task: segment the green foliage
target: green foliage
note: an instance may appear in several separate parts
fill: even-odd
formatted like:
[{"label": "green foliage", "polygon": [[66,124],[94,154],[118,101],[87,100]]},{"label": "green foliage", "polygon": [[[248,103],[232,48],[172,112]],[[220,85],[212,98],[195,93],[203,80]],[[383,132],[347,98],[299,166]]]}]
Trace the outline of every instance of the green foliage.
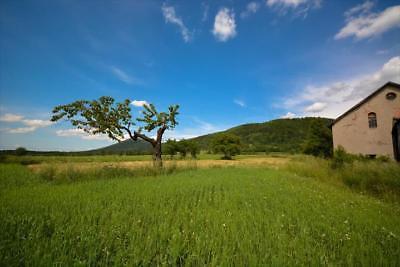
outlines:
[{"label": "green foliage", "polygon": [[123,138],[124,134],[123,130],[134,124],[131,117],[130,100],[126,99],[123,103],[113,103],[116,101],[111,97],[103,96],[96,100],[89,101],[87,100],[79,100],[70,104],[57,106],[53,110],[53,115],[50,121],[57,121],[63,118],[65,118],[70,121],[72,125],[90,134],[107,134],[109,138],[119,141]]},{"label": "green foliage", "polygon": [[170,156],[172,158],[176,155],[179,149],[178,146],[178,142],[174,139],[169,139],[163,144],[162,149],[163,147],[163,153]]},{"label": "green foliage", "polygon": [[153,177],[132,176],[122,170],[111,170],[108,174],[119,173],[119,179],[98,179],[94,176],[83,182],[60,184],[32,180],[33,184],[8,184],[15,176],[20,181],[31,180],[32,173],[22,166],[0,165],[0,185],[7,181],[8,186],[0,186],[0,261],[2,266],[48,266],[56,264],[63,266],[275,266],[398,266],[400,251],[400,211],[398,206],[355,193],[340,187],[280,170],[256,168],[225,168],[188,171]]},{"label": "green foliage", "polygon": [[[267,152],[303,153],[304,141],[308,138],[311,124],[315,121],[321,121],[328,128],[332,121],[333,120],[324,118],[297,118],[295,119],[279,119],[261,123],[244,124],[227,130],[221,133],[233,134],[240,137],[242,145],[241,148],[242,153]],[[218,133],[201,136],[193,139],[193,140],[197,142],[202,150],[209,150],[213,139]]]},{"label": "green foliage", "polygon": [[294,158],[284,168],[301,176],[315,178],[324,182],[343,185],[347,186],[356,191],[364,192],[384,199],[388,199],[400,202],[400,165],[392,161],[384,162],[377,159],[368,159],[367,158],[349,154],[340,148],[335,151],[335,156],[331,159],[325,159],[308,156],[299,156]]},{"label": "green foliage", "polygon": [[354,161],[355,157],[354,155],[348,154],[342,146],[339,146],[334,152],[333,157],[331,161],[331,165],[333,169],[339,168],[343,167],[345,163],[351,163]]},{"label": "green foliage", "polygon": [[191,140],[187,140],[183,139],[177,143],[177,150],[178,151],[182,158],[186,158],[187,154],[190,154],[192,158],[196,158],[198,153],[199,153],[199,145],[195,142]]},{"label": "green foliage", "polygon": [[228,134],[222,133],[224,134],[218,134],[213,140],[211,146],[214,153],[220,153],[224,154],[223,159],[226,159],[231,160],[233,156],[240,154],[241,144],[240,138],[237,136],[232,134]]},{"label": "green foliage", "polygon": [[27,152],[28,152],[26,148],[22,147],[18,147],[15,151],[15,155],[19,156],[23,156],[27,154]]},{"label": "green foliage", "polygon": [[192,158],[197,158],[197,154],[199,153],[200,149],[199,145],[195,142],[193,141],[189,141],[188,144],[188,150]]},{"label": "green foliage", "polygon": [[180,105],[173,105],[168,108],[169,113],[162,112],[158,112],[153,104],[144,105],[144,110],[142,113],[144,118],[138,118],[137,121],[142,122],[146,125],[140,127],[138,132],[140,132],[142,128],[149,132],[155,129],[164,127],[167,129],[171,129],[175,128],[178,123],[176,120],[176,116],[179,114],[178,110]]},{"label": "green foliage", "polygon": [[328,157],[332,156],[333,145],[332,140],[332,133],[330,129],[325,125],[323,121],[319,120],[314,120],[310,125],[310,130],[307,138],[304,144],[304,148],[303,153],[321,157]]},{"label": "green foliage", "polygon": [[[130,100],[126,99],[123,103],[113,103],[116,101],[111,97],[103,96],[96,100],[91,101],[83,100],[76,101],[70,104],[57,106],[53,109],[53,115],[50,121],[56,121],[65,118],[71,122],[73,126],[83,130],[88,133],[93,134],[107,134],[109,138],[121,142],[124,136],[125,131],[134,142],[139,138],[151,144],[153,148],[153,159],[157,166],[162,166],[161,149],[162,138],[165,130],[175,128],[177,124],[176,117],[178,114],[179,105],[170,105],[167,112],[158,112],[153,104],[144,105],[143,117],[136,120],[142,124],[136,131],[132,131],[130,127],[135,125],[131,116]],[[149,132],[157,129],[157,138],[151,138],[141,133],[143,129]]]}]

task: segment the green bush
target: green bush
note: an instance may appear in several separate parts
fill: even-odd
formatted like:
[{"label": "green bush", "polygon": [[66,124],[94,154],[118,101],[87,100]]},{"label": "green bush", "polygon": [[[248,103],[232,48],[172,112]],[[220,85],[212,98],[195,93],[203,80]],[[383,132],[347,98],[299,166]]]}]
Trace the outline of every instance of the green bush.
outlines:
[{"label": "green bush", "polygon": [[213,139],[211,146],[214,153],[222,153],[223,155],[222,159],[224,159],[231,160],[233,156],[240,154],[241,148],[241,142],[239,137],[235,135],[229,134],[224,134],[226,133],[218,135]]},{"label": "green bush", "polygon": [[343,147],[341,146],[339,146],[334,152],[333,157],[331,161],[331,167],[334,169],[340,168],[344,166],[345,163],[352,163],[354,160],[356,158],[352,155],[347,153]]},{"label": "green bush", "polygon": [[323,121],[319,120],[314,120],[310,125],[310,130],[307,138],[304,144],[303,153],[319,157],[323,157],[327,158],[332,156],[332,149],[333,145],[332,140],[332,133],[330,129],[326,125]]}]

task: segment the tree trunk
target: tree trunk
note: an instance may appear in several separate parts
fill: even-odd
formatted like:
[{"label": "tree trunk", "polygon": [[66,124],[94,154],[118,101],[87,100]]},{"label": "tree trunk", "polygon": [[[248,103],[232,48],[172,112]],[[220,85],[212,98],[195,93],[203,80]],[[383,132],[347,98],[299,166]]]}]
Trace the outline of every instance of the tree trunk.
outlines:
[{"label": "tree trunk", "polygon": [[162,159],[161,145],[161,141],[160,139],[153,147],[153,163],[155,167],[160,168],[163,166]]}]

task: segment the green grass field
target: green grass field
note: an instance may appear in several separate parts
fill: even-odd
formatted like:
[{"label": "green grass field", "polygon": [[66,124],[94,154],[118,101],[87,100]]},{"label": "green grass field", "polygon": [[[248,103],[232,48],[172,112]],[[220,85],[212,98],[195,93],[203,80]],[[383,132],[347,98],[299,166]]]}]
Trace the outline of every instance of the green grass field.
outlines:
[{"label": "green grass field", "polygon": [[46,266],[50,265],[69,266],[120,265],[137,266],[172,265],[201,266],[205,265],[218,266],[224,265],[249,266],[272,265],[279,266],[316,265],[336,265],[395,266],[400,264],[400,207],[398,203],[384,200],[352,190],[345,186],[309,177],[306,173],[263,167],[257,168],[242,166],[196,169],[184,169],[166,174],[151,176],[123,172],[110,178],[98,176],[80,180],[54,183],[47,181],[24,166],[12,164],[1,164],[0,169],[0,266]]}]

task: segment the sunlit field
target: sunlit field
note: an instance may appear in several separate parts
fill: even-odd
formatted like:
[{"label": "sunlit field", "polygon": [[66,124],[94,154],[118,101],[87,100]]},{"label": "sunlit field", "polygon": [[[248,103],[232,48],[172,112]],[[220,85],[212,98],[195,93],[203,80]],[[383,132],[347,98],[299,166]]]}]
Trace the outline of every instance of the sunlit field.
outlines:
[{"label": "sunlit field", "polygon": [[25,165],[14,163],[1,163],[0,171],[0,266],[30,265],[38,266],[49,265],[129,265],[153,266],[158,265],[212,266],[229,265],[246,266],[273,265],[277,266],[316,265],[345,265],[394,266],[400,264],[400,207],[398,199],[400,184],[399,165],[392,162],[358,162],[333,170],[328,160],[302,156],[239,156],[233,161],[217,160],[218,156],[202,156],[197,160],[166,160],[164,170],[155,170],[146,156],[51,157],[31,158],[41,164]]}]

